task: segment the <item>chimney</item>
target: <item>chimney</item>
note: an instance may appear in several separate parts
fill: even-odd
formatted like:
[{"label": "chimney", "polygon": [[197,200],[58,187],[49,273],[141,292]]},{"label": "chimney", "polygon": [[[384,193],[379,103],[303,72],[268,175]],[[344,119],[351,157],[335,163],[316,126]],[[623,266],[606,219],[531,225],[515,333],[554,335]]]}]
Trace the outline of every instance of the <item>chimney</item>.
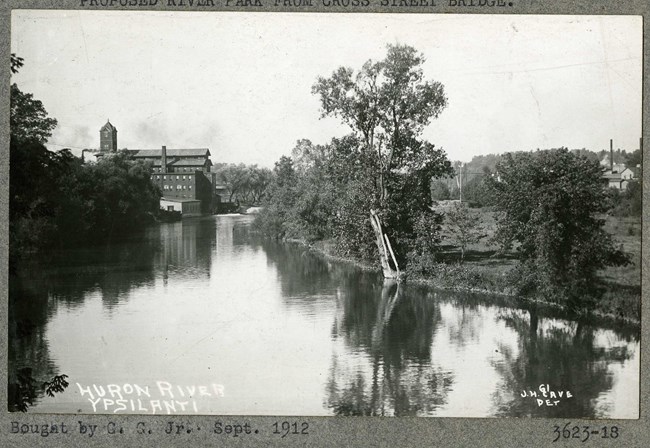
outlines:
[{"label": "chimney", "polygon": [[613,162],[614,158],[613,147],[613,139],[610,139],[610,171],[613,172]]},{"label": "chimney", "polygon": [[162,147],[161,156],[161,172],[163,173],[167,173],[167,159],[166,146],[163,145]]}]

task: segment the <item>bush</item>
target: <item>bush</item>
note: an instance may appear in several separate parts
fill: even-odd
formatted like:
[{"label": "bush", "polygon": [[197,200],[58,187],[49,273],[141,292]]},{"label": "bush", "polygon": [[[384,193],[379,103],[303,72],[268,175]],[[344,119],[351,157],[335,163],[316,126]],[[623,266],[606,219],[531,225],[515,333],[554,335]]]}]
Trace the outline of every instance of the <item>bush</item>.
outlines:
[{"label": "bush", "polygon": [[498,213],[496,239],[505,250],[515,245],[520,259],[520,265],[514,275],[521,294],[536,294],[555,301],[563,301],[571,308],[586,304],[601,293],[596,280],[597,271],[607,266],[619,266],[629,263],[629,257],[615,247],[612,237],[604,229],[605,222],[598,217],[607,211],[610,205],[605,198],[607,192],[601,178],[601,168],[597,162],[574,154],[565,149],[526,153],[506,154],[497,167],[499,177],[487,179]]}]

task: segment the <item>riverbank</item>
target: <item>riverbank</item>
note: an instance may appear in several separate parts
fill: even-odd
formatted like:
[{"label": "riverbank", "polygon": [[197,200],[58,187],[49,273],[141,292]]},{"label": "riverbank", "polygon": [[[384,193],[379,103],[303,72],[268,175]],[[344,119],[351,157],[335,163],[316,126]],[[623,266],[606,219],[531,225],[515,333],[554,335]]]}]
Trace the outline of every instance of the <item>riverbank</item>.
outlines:
[{"label": "riverbank", "polygon": [[[517,260],[509,255],[495,256],[493,251],[483,252],[479,250],[470,251],[467,255],[464,263],[449,259],[445,262],[433,262],[428,271],[435,274],[421,275],[408,271],[404,272],[404,280],[410,284],[424,285],[441,290],[484,294],[511,299],[513,304],[522,305],[534,304],[542,307],[554,309],[578,319],[583,318],[590,318],[639,327],[640,323],[640,301],[641,297],[640,282],[634,286],[634,281],[640,278],[640,254],[633,250],[634,241],[625,241],[626,249],[631,252],[635,263],[632,267],[610,268],[603,270],[599,276],[605,290],[603,296],[592,299],[594,305],[577,310],[569,310],[566,306],[534,296],[524,297],[518,295],[512,277]],[[381,272],[379,266],[353,259],[342,257],[336,253],[334,241],[318,241],[311,243],[302,240],[292,239],[287,242],[303,245],[328,260],[347,264],[366,271]],[[626,230],[634,224],[625,223]],[[636,232],[628,231],[629,236],[633,237]],[[638,278],[634,272],[638,270]]]}]

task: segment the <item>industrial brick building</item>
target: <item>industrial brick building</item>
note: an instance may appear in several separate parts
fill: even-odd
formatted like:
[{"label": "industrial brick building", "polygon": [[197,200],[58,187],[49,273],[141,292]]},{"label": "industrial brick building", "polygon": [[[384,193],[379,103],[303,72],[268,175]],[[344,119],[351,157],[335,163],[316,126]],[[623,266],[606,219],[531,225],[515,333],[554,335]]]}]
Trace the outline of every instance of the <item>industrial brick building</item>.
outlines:
[{"label": "industrial brick building", "polygon": [[152,180],[159,186],[162,193],[163,199],[192,199],[201,201],[201,213],[211,213],[215,207],[215,198],[213,192],[210,171],[211,163],[209,149],[205,148],[195,149],[167,149],[165,145],[160,149],[141,149],[127,150],[135,160],[140,160],[150,163],[153,171]]},{"label": "industrial brick building", "polygon": [[[159,187],[162,193],[161,202],[161,208],[167,209],[189,210],[187,206],[192,203],[191,213],[183,213],[187,215],[196,215],[195,200],[200,202],[200,213],[211,213],[218,208],[220,196],[216,195],[213,186],[214,178],[211,168],[210,152],[208,148],[188,149],[167,149],[165,145],[159,149],[126,149],[133,159],[149,163],[152,167],[152,179]],[[117,151],[117,129],[108,121],[100,130],[100,151],[96,156],[100,157],[108,153]],[[178,202],[178,208],[173,204]]]}]

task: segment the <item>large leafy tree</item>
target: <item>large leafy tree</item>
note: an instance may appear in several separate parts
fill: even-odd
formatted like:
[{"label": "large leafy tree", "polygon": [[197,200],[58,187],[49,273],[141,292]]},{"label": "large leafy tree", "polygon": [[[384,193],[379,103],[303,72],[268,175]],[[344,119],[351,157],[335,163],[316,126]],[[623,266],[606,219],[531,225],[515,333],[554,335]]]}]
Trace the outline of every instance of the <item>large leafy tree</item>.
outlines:
[{"label": "large leafy tree", "polygon": [[12,138],[19,144],[30,141],[34,142],[45,143],[50,136],[57,124],[57,120],[53,118],[49,117],[41,101],[34,98],[32,94],[22,92],[15,83],[11,85],[10,114],[10,126]]},{"label": "large leafy tree", "polygon": [[456,203],[445,213],[445,223],[444,230],[445,236],[451,240],[461,251],[461,264],[464,260],[465,252],[469,245],[477,243],[485,237],[485,231],[480,222],[480,216],[469,209],[466,204]]},{"label": "large leafy tree", "polygon": [[[377,61],[368,60],[356,74],[351,68],[340,67],[329,78],[319,77],[311,91],[320,97],[323,116],[334,116],[350,127],[359,142],[356,155],[363,165],[369,177],[366,183],[371,189],[365,193],[369,198],[369,209],[365,211],[371,222],[385,277],[396,277],[396,266],[390,250],[390,240],[397,243],[398,258],[403,258],[403,252],[407,250],[407,235],[413,230],[414,222],[427,212],[430,201],[429,185],[430,179],[451,172],[443,151],[420,139],[423,129],[446,108],[447,100],[441,83],[425,80],[423,69],[424,57],[413,48],[405,45],[388,45],[385,59]],[[403,210],[406,205],[411,210]]]},{"label": "large leafy tree", "polygon": [[293,224],[290,216],[297,199],[297,186],[298,180],[292,158],[283,155],[277,163],[276,161],[272,174],[272,178],[269,184],[265,195],[263,219],[256,220],[256,225],[266,235],[277,238],[281,238],[291,236],[291,227]]},{"label": "large leafy tree", "polygon": [[498,211],[496,238],[504,248],[515,248],[521,259],[519,282],[523,292],[532,291],[549,295],[552,300],[567,300],[570,305],[579,305],[595,293],[596,271],[607,266],[624,264],[629,260],[621,251],[617,250],[611,236],[603,230],[604,221],[601,217],[609,208],[605,195],[605,186],[601,179],[601,168],[597,162],[574,154],[565,149],[558,149],[524,153],[506,154],[497,166],[498,176],[489,178],[487,182],[492,192],[493,200]]},{"label": "large leafy tree", "polygon": [[[105,242],[128,231],[136,230],[149,220],[158,209],[159,192],[150,179],[150,168],[142,163],[130,160],[126,153],[120,153],[91,165],[85,165],[67,149],[59,151],[49,151],[44,145],[57,123],[55,119],[49,117],[42,103],[31,94],[23,93],[14,83],[11,87],[10,132],[10,265],[14,268],[19,256],[27,253],[91,242]],[[15,73],[22,65],[22,59],[12,54],[11,68]]]}]

